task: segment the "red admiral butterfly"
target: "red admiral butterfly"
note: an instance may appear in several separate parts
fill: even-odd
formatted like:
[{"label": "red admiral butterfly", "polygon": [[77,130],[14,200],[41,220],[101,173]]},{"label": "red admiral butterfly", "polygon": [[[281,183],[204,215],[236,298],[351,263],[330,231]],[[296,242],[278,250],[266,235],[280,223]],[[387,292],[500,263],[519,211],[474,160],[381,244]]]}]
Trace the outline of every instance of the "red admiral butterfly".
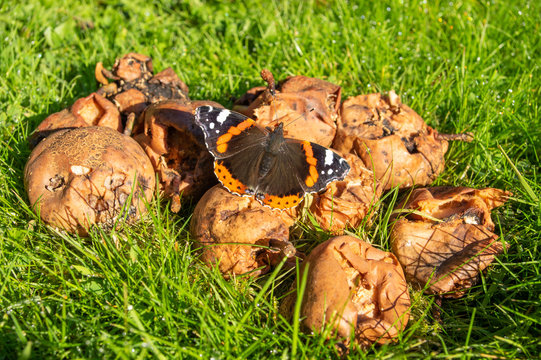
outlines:
[{"label": "red admiral butterfly", "polygon": [[253,196],[262,204],[274,208],[284,209],[298,205],[306,193],[311,193],[323,190],[327,184],[335,180],[342,180],[351,169],[346,160],[327,148],[311,142],[287,138],[283,137],[283,124],[281,123],[273,129],[269,127],[261,128],[251,119],[239,113],[210,106],[201,106],[195,110],[195,122],[203,129],[206,146],[215,158],[214,171],[220,182],[232,193],[243,196]]}]

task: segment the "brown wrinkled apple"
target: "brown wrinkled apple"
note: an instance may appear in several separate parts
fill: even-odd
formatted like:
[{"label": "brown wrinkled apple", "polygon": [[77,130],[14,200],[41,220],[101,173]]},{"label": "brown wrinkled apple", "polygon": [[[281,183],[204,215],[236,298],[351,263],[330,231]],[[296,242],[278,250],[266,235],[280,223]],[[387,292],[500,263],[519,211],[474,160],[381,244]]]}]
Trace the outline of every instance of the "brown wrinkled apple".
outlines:
[{"label": "brown wrinkled apple", "polygon": [[341,96],[341,87],[321,79],[298,76],[289,77],[279,84],[275,90],[273,75],[267,70],[261,72],[263,79],[269,84],[266,89],[259,87],[250,90],[238,100],[233,109],[240,112],[253,119],[261,125],[273,127],[280,123],[284,123],[284,133],[285,137],[311,141],[327,147],[331,145],[336,132],[336,122],[338,118]]},{"label": "brown wrinkled apple", "polygon": [[72,106],[59,112],[50,115],[40,123],[36,129],[32,134],[29,141],[32,147],[36,146],[39,142],[51,134],[59,130],[71,129],[79,127],[98,126],[104,126],[119,131],[123,130],[120,114],[117,108],[113,103],[96,93],[93,93],[88,96],[77,100]]},{"label": "brown wrinkled apple", "polygon": [[[337,236],[319,245],[303,261],[300,278],[304,277],[304,271],[308,271],[306,285],[302,299],[300,317],[305,331],[322,331],[327,325],[331,325],[339,338],[343,338],[347,342],[352,336],[363,348],[375,343],[383,344],[394,340],[405,327],[409,318],[410,301],[407,286],[401,266],[393,254],[378,249],[363,241],[351,236]],[[286,318],[291,319],[297,298],[295,290],[283,300],[280,310]],[[296,281],[291,288],[296,289]]]},{"label": "brown wrinkled apple", "polygon": [[[155,187],[155,178],[152,164],[142,149],[133,139],[107,127],[82,127],[69,130],[59,130],[38,144],[31,154],[24,169],[24,181],[30,203],[46,224],[86,237],[90,226],[96,224],[109,229],[118,221],[133,222],[146,212],[145,202],[150,201]],[[121,212],[124,207],[126,212]]]},{"label": "brown wrinkled apple", "polygon": [[498,236],[494,233],[494,224],[491,219],[490,210],[503,204],[511,193],[491,188],[478,190],[465,187],[436,187],[415,189],[408,198],[396,206],[396,211],[402,214],[392,228],[391,237],[392,250],[403,266],[408,279],[422,288],[426,287],[430,292],[456,298],[464,295],[465,291],[477,282],[479,272],[484,270],[504,249],[504,245],[498,240]]},{"label": "brown wrinkled apple", "polygon": [[97,68],[101,68],[101,75],[96,70],[96,77],[98,81],[103,83],[103,77],[116,80],[121,80],[124,82],[131,82],[139,79],[150,78],[153,72],[153,68],[152,59],[146,55],[135,53],[128,53],[121,58],[116,60],[114,64],[111,72],[104,69],[100,62],[98,63]]},{"label": "brown wrinkled apple", "polygon": [[271,266],[276,265],[286,256],[293,264],[296,256],[302,256],[289,241],[289,228],[294,222],[293,211],[272,210],[263,206],[255,200],[249,197],[241,197],[230,193],[220,185],[216,185],[205,193],[196,206],[190,225],[190,231],[195,240],[197,246],[201,246],[201,261],[210,266],[217,266],[222,274],[227,278],[233,275],[249,274],[251,276],[258,276],[269,271]]},{"label": "brown wrinkled apple", "polygon": [[[123,115],[127,115],[133,113],[136,117],[140,115],[147,106],[151,104],[170,99],[179,99],[188,101],[188,88],[186,84],[179,79],[173,69],[168,68],[153,76],[153,70],[152,59],[146,55],[130,53],[115,61],[112,71],[105,70],[101,62],[96,65],[95,75],[98,82],[103,85],[97,92],[102,95],[113,101]],[[108,79],[115,81],[109,84]]]},{"label": "brown wrinkled apple", "polygon": [[382,193],[382,185],[376,180],[373,172],[365,168],[364,163],[359,158],[352,154],[346,154],[344,157],[351,168],[344,180],[331,182],[324,191],[313,195],[313,200],[311,204],[310,209],[315,219],[324,230],[337,234],[342,233],[348,227],[354,228],[368,222]]},{"label": "brown wrinkled apple", "polygon": [[220,104],[210,101],[195,101],[189,102],[182,100],[170,100],[154,104],[148,107],[142,116],[143,125],[135,132],[134,137],[141,145],[149,157],[159,177],[161,188],[165,197],[172,200],[171,210],[175,212],[179,211],[181,207],[181,197],[197,200],[202,196],[204,192],[217,183],[213,168],[213,158],[206,147],[202,130],[197,125],[194,120],[193,112],[198,106],[209,105],[222,108]]},{"label": "brown wrinkled apple", "polygon": [[439,134],[436,130],[428,126],[419,115],[406,105],[402,104],[399,97],[393,90],[386,95],[379,93],[351,97],[343,102],[336,137],[333,143],[334,148],[345,153],[350,152],[360,157],[369,169],[373,169],[377,176],[387,189],[397,186],[404,188],[414,185],[426,185],[432,183],[435,179],[444,169],[444,156],[448,148],[448,140],[459,140],[468,141],[472,139],[470,134],[459,134],[455,135]]}]

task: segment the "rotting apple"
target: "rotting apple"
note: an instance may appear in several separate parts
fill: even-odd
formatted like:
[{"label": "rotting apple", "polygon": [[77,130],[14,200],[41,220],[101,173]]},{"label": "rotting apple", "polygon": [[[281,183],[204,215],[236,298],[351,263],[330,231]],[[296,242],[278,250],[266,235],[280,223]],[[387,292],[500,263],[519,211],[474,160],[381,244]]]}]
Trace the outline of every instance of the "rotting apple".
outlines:
[{"label": "rotting apple", "polygon": [[43,140],[31,153],[24,170],[24,181],[30,203],[46,224],[83,236],[87,236],[90,226],[95,225],[110,229],[118,222],[133,222],[146,212],[145,203],[151,200],[155,186],[154,170],[149,159],[143,150],[135,140],[107,127],[97,127],[93,126],[58,131]]},{"label": "rotting apple", "polygon": [[480,272],[493,262],[494,258],[504,251],[505,246],[494,232],[494,226],[490,212],[493,208],[503,205],[510,193],[498,189],[488,188],[480,190],[464,187],[441,186],[416,189],[403,201],[395,207],[397,219],[392,226],[391,237],[392,250],[403,266],[407,279],[421,288],[426,288],[429,292],[455,298],[464,295],[465,291],[476,283]]},{"label": "rotting apple", "polygon": [[299,279],[303,278],[306,270],[306,284],[302,300],[296,298],[297,279],[293,284],[291,293],[285,297],[280,307],[281,313],[291,321],[296,301],[301,301],[300,316],[302,327],[307,332],[314,331],[321,332],[329,325],[333,330],[333,335],[348,343],[351,338],[364,348],[374,343],[384,344],[393,341],[406,326],[409,318],[410,301],[407,284],[400,264],[392,253],[380,250],[357,238],[350,236],[339,236],[328,240],[314,248],[302,263]]},{"label": "rotting apple", "polygon": [[294,208],[286,211],[274,210],[261,204],[252,198],[239,196],[232,194],[220,185],[216,185],[205,193],[196,206],[190,224],[190,231],[195,240],[196,246],[200,246],[201,260],[209,266],[218,266],[220,272],[227,278],[233,275],[249,274],[251,276],[258,276],[267,272],[286,256],[289,266],[294,265],[296,257],[302,257],[289,240],[289,228],[295,221],[296,214]]}]

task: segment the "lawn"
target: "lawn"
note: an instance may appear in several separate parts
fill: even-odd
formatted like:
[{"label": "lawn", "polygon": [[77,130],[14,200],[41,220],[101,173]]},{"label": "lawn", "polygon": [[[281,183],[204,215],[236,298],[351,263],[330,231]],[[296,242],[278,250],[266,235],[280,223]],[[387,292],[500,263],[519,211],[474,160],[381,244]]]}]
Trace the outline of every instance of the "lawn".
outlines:
[{"label": "lawn", "polygon": [[[295,276],[293,272],[276,271],[257,280],[241,277],[228,281],[199,262],[187,230],[193,205],[186,204],[178,215],[170,212],[166,203],[152,202],[149,216],[140,224],[110,233],[95,230],[88,239],[53,231],[40,222],[28,205],[23,183],[23,168],[30,152],[26,137],[50,113],[57,112],[95,90],[94,67],[101,60],[108,69],[123,53],[136,52],[152,56],[157,72],[171,66],[190,88],[190,98],[215,100],[227,107],[248,89],[262,84],[258,71],[268,67],[278,79],[297,74],[321,78],[342,86],[344,97],[393,89],[432,126],[445,133],[474,132],[473,143],[452,143],[446,157],[446,169],[434,184],[501,188],[514,193],[509,203],[493,212],[496,231],[508,248],[481,277],[480,282],[461,299],[443,301],[438,320],[435,297],[410,289],[412,315],[407,328],[397,343],[363,350],[351,348],[352,358],[534,358],[541,352],[541,186],[540,175],[541,125],[541,3],[537,1],[469,0],[436,1],[402,0],[380,2],[332,1],[142,1],[138,0],[77,2],[52,0],[5,1],[0,4],[0,358],[215,358],[337,358],[334,343],[317,334],[301,334],[277,313],[280,299]],[[372,226],[353,230],[378,247],[389,249],[388,216],[396,191],[387,194]],[[306,231],[299,242],[309,249],[331,235]]]}]

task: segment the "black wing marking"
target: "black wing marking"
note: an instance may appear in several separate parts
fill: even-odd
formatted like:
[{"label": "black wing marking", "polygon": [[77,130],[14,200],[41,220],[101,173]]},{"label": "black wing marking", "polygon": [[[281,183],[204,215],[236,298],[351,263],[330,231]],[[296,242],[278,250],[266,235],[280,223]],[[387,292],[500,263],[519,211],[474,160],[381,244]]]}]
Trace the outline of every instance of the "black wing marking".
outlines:
[{"label": "black wing marking", "polygon": [[195,114],[195,123],[202,128],[205,139],[205,143],[209,151],[218,159],[223,159],[234,155],[242,151],[255,146],[263,146],[267,133],[256,125],[253,120],[239,113],[225,109],[208,106],[201,106],[196,109]]},{"label": "black wing marking", "polygon": [[[287,139],[285,144],[288,148],[287,153],[291,167],[296,169],[295,174],[298,174],[298,180],[304,191],[310,193],[318,192],[326,188],[327,185],[333,181],[339,180],[343,180],[349,171],[350,167],[346,160],[331,150],[320,145],[306,141],[301,141],[294,139]],[[302,153],[302,156],[297,155]]]},{"label": "black wing marking", "polygon": [[273,195],[288,195],[310,193],[318,192],[326,188],[329,183],[336,180],[342,180],[346,176],[350,169],[350,167],[346,160],[329,149],[314,143],[292,139],[286,139],[280,152],[273,160],[273,164],[270,166],[271,170],[265,177],[255,180],[258,185],[255,191]]}]

